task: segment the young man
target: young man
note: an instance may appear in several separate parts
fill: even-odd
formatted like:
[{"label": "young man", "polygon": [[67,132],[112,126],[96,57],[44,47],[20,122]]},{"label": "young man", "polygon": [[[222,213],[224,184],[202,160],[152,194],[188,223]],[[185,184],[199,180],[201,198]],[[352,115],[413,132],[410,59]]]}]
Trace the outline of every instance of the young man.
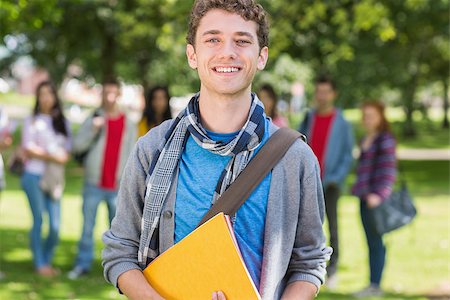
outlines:
[{"label": "young man", "polygon": [[316,80],[315,93],[316,109],[309,112],[301,124],[299,131],[307,135],[310,146],[318,159],[321,170],[321,177],[324,190],[326,213],[328,220],[330,236],[330,245],[333,249],[333,251],[327,271],[328,278],[327,283],[329,287],[334,287],[337,283],[336,273],[339,253],[338,236],[337,206],[340,190],[351,167],[352,163],[353,134],[351,126],[344,118],[341,111],[335,108],[334,103],[336,96],[335,83],[329,78],[323,77]]},{"label": "young man", "polygon": [[82,153],[87,151],[84,161],[84,176],[83,201],[83,226],[81,238],[78,246],[79,250],[74,269],[67,274],[70,279],[75,279],[89,272],[93,258],[94,250],[93,233],[98,205],[105,200],[107,205],[110,223],[114,217],[116,210],[116,200],[120,179],[127,161],[137,137],[136,125],[119,109],[117,101],[120,95],[120,84],[114,80],[104,82],[102,92],[102,104],[95,114],[87,118],[81,126],[73,142],[74,153]]},{"label": "young man", "polygon": [[[142,269],[156,257],[191,232],[212,205],[277,128],[265,116],[262,104],[250,90],[255,71],[264,69],[268,55],[268,27],[264,10],[252,0],[201,0],[195,2],[192,10],[186,51],[189,65],[198,72],[201,83],[200,92],[192,98],[186,109],[174,120],[168,121],[153,129],[139,140],[126,167],[127,176],[122,179],[118,200],[118,211],[111,228],[104,236],[103,264],[105,277],[131,299],[162,299],[142,275]],[[298,139],[278,164],[253,192],[235,215],[234,229],[241,252],[252,279],[264,299],[313,299],[324,279],[326,261],[332,249],[326,247],[322,226],[324,206],[317,161],[307,145]],[[217,291],[212,294],[212,299],[225,299],[223,293]]]}]

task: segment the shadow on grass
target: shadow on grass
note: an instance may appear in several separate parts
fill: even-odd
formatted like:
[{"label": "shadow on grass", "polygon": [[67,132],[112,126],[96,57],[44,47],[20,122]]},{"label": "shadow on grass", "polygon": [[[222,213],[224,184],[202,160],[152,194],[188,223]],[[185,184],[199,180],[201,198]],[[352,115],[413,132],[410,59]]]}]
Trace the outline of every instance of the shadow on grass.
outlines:
[{"label": "shadow on grass", "polygon": [[105,281],[103,277],[101,263],[99,257],[99,253],[96,253],[97,260],[94,261],[92,269],[90,273],[77,280],[69,280],[66,273],[72,268],[76,252],[76,241],[65,240],[61,240],[57,248],[54,259],[54,266],[60,269],[60,275],[52,279],[40,277],[35,274],[31,258],[31,253],[28,246],[28,232],[24,230],[11,229],[7,229],[0,229],[0,268],[5,273],[5,277],[0,282],[0,299],[118,299],[122,298],[114,288]]}]

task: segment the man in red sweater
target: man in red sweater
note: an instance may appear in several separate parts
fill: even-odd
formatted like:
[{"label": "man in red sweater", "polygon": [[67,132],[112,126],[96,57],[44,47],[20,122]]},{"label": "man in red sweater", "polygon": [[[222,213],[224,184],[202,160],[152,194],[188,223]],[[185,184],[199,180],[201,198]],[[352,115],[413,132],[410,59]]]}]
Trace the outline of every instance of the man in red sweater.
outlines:
[{"label": "man in red sweater", "polygon": [[83,228],[81,238],[78,246],[79,250],[74,269],[67,275],[71,279],[75,279],[90,271],[94,253],[94,246],[93,233],[98,205],[104,200],[107,204],[110,223],[115,215],[116,209],[116,201],[119,183],[126,162],[136,140],[137,131],[136,126],[120,109],[117,102],[121,94],[119,82],[111,80],[103,83],[101,107],[97,109],[95,113],[84,121],[74,138],[73,147],[75,153],[86,153],[83,163],[84,171],[83,204],[82,210],[83,214]]},{"label": "man in red sweater", "polygon": [[322,77],[316,80],[315,91],[316,108],[307,113],[307,114],[300,127],[299,131],[307,135],[310,145],[319,162],[321,170],[321,176],[324,192],[326,211],[329,226],[330,238],[330,245],[333,249],[333,253],[330,260],[327,270],[328,277],[327,284],[329,288],[337,287],[337,279],[336,275],[339,255],[338,230],[338,222],[337,205],[341,190],[347,175],[351,167],[353,159],[352,152],[354,142],[352,129],[349,123],[345,120],[341,111],[335,107],[335,101],[337,94],[335,84],[330,78]]}]

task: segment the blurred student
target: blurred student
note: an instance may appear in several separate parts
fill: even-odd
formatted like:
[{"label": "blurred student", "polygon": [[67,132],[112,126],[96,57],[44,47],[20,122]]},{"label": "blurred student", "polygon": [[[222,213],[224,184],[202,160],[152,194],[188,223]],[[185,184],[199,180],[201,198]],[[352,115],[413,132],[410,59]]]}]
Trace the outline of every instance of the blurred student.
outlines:
[{"label": "blurred student", "polygon": [[[58,164],[60,171],[59,181],[64,174],[64,166],[68,160],[71,147],[71,140],[70,127],[64,116],[61,103],[54,85],[49,81],[44,81],[38,85],[36,92],[36,101],[32,115],[25,119],[22,131],[22,147],[26,158],[24,166],[24,172],[21,177],[21,185],[27,196],[33,217],[33,224],[30,234],[31,247],[35,268],[38,274],[47,277],[55,276],[58,272],[52,265],[52,260],[55,248],[59,240],[61,194],[55,198],[53,193],[42,187],[43,180],[49,173],[48,167],[52,164]],[[49,226],[48,235],[43,242],[42,228],[44,213],[47,213]]]},{"label": "blurred student", "polygon": [[169,92],[167,87],[163,86],[156,86],[147,92],[145,96],[145,105],[141,120],[138,125],[138,136],[142,136],[146,134],[150,129],[159,125],[166,120],[171,119],[172,117],[171,109],[169,103],[170,97]]},{"label": "blurred student", "polygon": [[136,125],[119,109],[118,100],[121,94],[120,84],[114,80],[110,80],[103,83],[101,107],[92,115],[84,121],[74,138],[74,153],[86,153],[83,164],[84,170],[83,205],[82,204],[83,222],[82,234],[78,246],[78,253],[74,267],[68,274],[69,279],[76,279],[90,271],[94,253],[94,245],[93,234],[98,206],[102,201],[106,201],[110,224],[115,215],[116,209],[116,200],[120,179],[127,160],[136,140]]},{"label": "blurred student", "polygon": [[278,113],[277,106],[278,102],[278,98],[273,88],[270,84],[264,84],[259,90],[257,94],[259,98],[262,102],[264,104],[265,110],[267,114],[272,120],[273,124],[279,127],[288,127],[288,121],[282,116]]},{"label": "blurred student", "polygon": [[385,263],[386,249],[381,235],[379,235],[375,229],[375,225],[370,215],[370,210],[378,206],[391,194],[396,175],[396,160],[395,151],[396,143],[394,137],[390,132],[389,125],[384,112],[384,106],[381,102],[375,101],[370,102],[365,102],[362,107],[362,124],[365,130],[365,134],[360,143],[360,155],[356,172],[356,181],[352,188],[352,194],[360,198],[360,210],[362,222],[366,236],[369,251],[370,283],[368,287],[354,294],[357,297],[381,296],[383,293],[380,288],[380,284]]},{"label": "blurred student", "polygon": [[306,134],[309,143],[319,162],[324,193],[325,200],[326,214],[328,222],[330,237],[330,245],[333,249],[333,253],[330,260],[327,270],[328,279],[327,284],[329,288],[335,288],[337,285],[337,278],[336,274],[338,266],[339,251],[338,232],[338,221],[337,206],[340,193],[343,184],[352,164],[352,150],[354,142],[353,134],[351,126],[344,118],[341,110],[337,109],[334,105],[337,93],[334,81],[330,78],[326,77],[319,77],[315,83],[315,101],[316,107],[307,113],[303,121],[300,126],[299,131]]},{"label": "blurred student", "polygon": [[[5,178],[4,168],[4,164],[2,156],[2,152],[12,144],[12,140],[10,124],[8,117],[5,111],[0,106],[0,193],[1,195],[1,191],[5,188],[6,183]],[[4,273],[0,271],[0,279],[4,278]]]}]

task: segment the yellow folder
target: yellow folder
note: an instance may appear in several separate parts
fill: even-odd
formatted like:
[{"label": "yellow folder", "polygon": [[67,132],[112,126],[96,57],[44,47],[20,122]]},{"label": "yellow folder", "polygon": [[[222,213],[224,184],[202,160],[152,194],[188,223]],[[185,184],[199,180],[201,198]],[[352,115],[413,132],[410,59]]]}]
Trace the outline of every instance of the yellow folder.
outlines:
[{"label": "yellow folder", "polygon": [[175,245],[152,261],[143,272],[147,280],[156,291],[167,300],[173,299],[194,300],[211,300],[213,292],[221,290],[228,300],[246,300],[261,299],[246,267],[239,250],[229,217],[220,213],[199,227]]}]

